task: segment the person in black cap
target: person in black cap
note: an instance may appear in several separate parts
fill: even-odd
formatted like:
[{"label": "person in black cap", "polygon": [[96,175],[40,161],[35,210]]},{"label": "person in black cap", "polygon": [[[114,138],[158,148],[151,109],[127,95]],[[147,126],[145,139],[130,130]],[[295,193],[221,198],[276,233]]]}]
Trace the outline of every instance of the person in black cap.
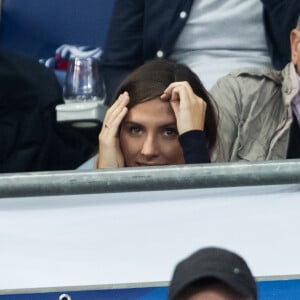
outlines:
[{"label": "person in black cap", "polygon": [[227,250],[219,248],[210,247],[201,249],[177,264],[169,287],[168,300],[253,300],[257,300],[257,289],[256,282],[245,260],[237,254]]}]

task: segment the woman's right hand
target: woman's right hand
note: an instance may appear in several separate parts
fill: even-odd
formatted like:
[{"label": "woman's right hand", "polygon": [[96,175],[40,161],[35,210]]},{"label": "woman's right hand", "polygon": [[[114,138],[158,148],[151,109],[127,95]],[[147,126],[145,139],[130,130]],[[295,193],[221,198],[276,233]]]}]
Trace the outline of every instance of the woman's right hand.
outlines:
[{"label": "woman's right hand", "polygon": [[123,155],[120,148],[119,135],[119,128],[122,121],[128,112],[128,108],[126,106],[129,102],[130,98],[127,92],[123,92],[118,98],[112,106],[107,111],[104,119],[103,124],[99,137],[99,150],[96,168],[117,168],[124,167],[124,160]]}]

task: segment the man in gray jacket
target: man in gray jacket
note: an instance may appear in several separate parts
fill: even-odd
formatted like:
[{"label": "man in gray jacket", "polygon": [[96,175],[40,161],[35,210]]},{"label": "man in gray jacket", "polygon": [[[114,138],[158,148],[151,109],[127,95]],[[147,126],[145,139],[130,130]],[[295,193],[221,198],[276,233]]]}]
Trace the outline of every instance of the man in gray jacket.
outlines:
[{"label": "man in gray jacket", "polygon": [[292,30],[290,34],[291,50],[291,61],[282,71],[278,71],[262,68],[245,69],[234,72],[219,80],[212,89],[211,93],[216,100],[219,112],[219,124],[218,128],[219,142],[215,149],[213,161],[236,161],[241,160],[252,161],[278,159],[293,158],[300,158],[300,94],[299,90],[300,80],[300,16],[296,28]]}]

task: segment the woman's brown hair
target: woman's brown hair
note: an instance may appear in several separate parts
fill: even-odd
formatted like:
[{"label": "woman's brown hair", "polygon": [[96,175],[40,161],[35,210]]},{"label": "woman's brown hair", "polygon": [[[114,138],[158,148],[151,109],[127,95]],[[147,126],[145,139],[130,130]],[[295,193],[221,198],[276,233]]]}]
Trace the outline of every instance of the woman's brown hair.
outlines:
[{"label": "woman's brown hair", "polygon": [[196,74],[190,70],[187,66],[175,62],[170,60],[162,59],[150,61],[139,67],[131,73],[122,81],[115,94],[115,101],[121,93],[127,91],[130,97],[130,101],[127,107],[129,109],[140,103],[148,101],[161,96],[166,88],[173,82],[187,81],[196,95],[200,97],[205,101],[207,105],[204,130],[208,139],[210,151],[214,146],[216,141],[217,127],[217,113],[213,106],[211,97]]}]

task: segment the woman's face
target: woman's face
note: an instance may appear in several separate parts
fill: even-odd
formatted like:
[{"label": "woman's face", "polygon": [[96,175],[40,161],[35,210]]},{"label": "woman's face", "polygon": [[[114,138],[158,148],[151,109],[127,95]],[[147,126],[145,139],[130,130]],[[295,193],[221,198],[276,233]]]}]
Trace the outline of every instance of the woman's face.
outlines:
[{"label": "woman's face", "polygon": [[164,102],[158,98],[139,104],[129,110],[121,126],[120,135],[120,144],[125,160],[126,167],[143,166],[167,165],[176,164],[183,164],[184,162],[183,152],[178,140],[178,135],[175,116],[171,107],[168,101]]}]

